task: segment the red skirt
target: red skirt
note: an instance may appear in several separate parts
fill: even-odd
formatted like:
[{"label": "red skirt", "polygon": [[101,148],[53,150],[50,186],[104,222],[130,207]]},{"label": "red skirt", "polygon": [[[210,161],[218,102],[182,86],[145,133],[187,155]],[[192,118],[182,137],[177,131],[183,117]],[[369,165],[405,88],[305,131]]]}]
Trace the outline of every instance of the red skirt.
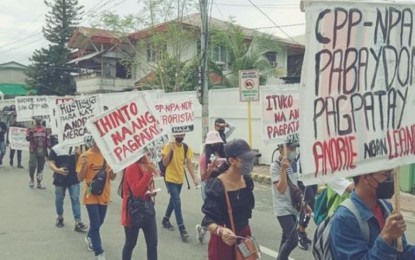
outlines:
[{"label": "red skirt", "polygon": [[[222,237],[215,234],[216,233],[211,233],[210,239],[208,247],[208,254],[209,260],[234,260],[235,258],[234,245],[230,246],[223,242]],[[248,225],[244,227],[236,234],[239,236],[246,237],[244,236],[249,236],[251,235],[251,231],[249,225]]]}]

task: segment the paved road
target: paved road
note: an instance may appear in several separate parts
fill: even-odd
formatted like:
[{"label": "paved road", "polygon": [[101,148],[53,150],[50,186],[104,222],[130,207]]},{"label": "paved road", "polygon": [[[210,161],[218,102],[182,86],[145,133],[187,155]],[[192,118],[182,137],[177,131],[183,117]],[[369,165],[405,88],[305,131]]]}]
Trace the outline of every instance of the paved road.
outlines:
[{"label": "paved road", "polygon": [[[28,188],[28,176],[27,169],[12,168],[7,165],[0,167],[0,259],[11,260],[41,259],[50,260],[94,259],[93,254],[87,250],[83,240],[84,235],[73,231],[74,225],[72,217],[69,198],[65,198],[65,227],[61,229],[55,227],[54,187],[51,185],[52,181],[50,169],[46,170],[44,183],[48,186],[46,190],[33,190]],[[202,202],[198,190],[184,188],[182,192],[182,200],[184,219],[192,238],[189,243],[182,243],[177,232],[166,231],[159,226],[158,234],[159,238],[159,259],[180,260],[207,259],[207,244],[200,245],[195,238],[194,226],[201,221],[200,209]],[[263,259],[275,259],[277,247],[281,235],[279,226],[271,210],[271,192],[269,186],[257,185],[255,190],[256,200],[256,206],[251,223],[251,227],[259,243],[264,247]],[[124,238],[123,230],[120,224],[120,210],[121,200],[115,192],[118,186],[119,178],[112,183],[113,195],[113,202],[109,207],[106,219],[102,229],[103,246],[106,253],[107,259],[115,260],[120,259]],[[157,184],[162,190],[157,197],[156,205],[158,223],[160,223],[167,205],[168,197],[162,180],[158,180]],[[139,241],[134,253],[134,259],[145,259],[145,243],[140,233]],[[292,259],[312,259],[311,252],[297,248],[292,254]],[[82,206],[82,215],[84,220],[88,225],[88,219],[86,211]],[[409,236],[409,241],[415,241],[415,232],[407,232]],[[415,224],[409,224],[409,230],[415,231]],[[311,225],[309,233],[314,232],[314,225]]]}]

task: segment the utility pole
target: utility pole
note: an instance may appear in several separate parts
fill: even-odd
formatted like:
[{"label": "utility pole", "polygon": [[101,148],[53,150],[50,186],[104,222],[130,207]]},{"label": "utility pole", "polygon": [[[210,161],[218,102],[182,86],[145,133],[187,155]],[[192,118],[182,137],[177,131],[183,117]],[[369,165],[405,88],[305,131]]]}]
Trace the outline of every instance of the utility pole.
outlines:
[{"label": "utility pole", "polygon": [[199,2],[200,6],[201,22],[201,66],[200,76],[201,80],[200,93],[200,102],[202,106],[202,141],[203,143],[209,130],[209,111],[208,88],[208,40],[209,36],[208,23],[208,15],[207,0],[200,0]]}]

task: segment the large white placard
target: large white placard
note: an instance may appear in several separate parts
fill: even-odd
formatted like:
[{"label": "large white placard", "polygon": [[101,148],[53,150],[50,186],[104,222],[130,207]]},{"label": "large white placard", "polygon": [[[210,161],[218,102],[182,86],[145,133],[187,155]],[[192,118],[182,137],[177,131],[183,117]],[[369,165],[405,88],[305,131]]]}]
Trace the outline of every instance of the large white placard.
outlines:
[{"label": "large white placard", "polygon": [[29,151],[29,143],[26,139],[27,128],[17,127],[10,127],[9,130],[8,136],[11,149],[21,150],[25,151]]},{"label": "large white placard", "polygon": [[27,121],[31,121],[34,116],[49,116],[49,101],[48,96],[28,96],[26,97],[15,97],[16,116],[16,120],[19,122]]},{"label": "large white placard", "polygon": [[58,137],[60,145],[72,145],[83,144],[85,136],[91,135],[87,128],[86,124],[88,119],[102,113],[103,109],[101,104],[100,95],[90,95],[92,96],[78,97],[71,102],[66,102],[58,104],[57,109],[57,113],[59,120],[59,126]]},{"label": "large white placard", "polygon": [[414,19],[415,3],[400,3],[353,1],[353,3],[344,1],[305,1],[306,17],[306,52],[303,67],[301,95],[300,139],[301,143],[301,159],[304,183],[309,184],[329,181],[334,178],[354,176],[396,167],[415,162],[415,65],[414,52],[415,46]]},{"label": "large white placard", "polygon": [[169,133],[184,133],[194,131],[195,117],[193,100],[191,96],[186,97],[182,97],[178,98],[166,97],[160,98],[155,101],[155,110],[159,113],[162,125]]},{"label": "large white placard", "polygon": [[261,93],[262,126],[262,136],[265,143],[273,143],[280,144],[285,143],[289,136],[297,135],[299,130],[299,105],[300,101],[299,88],[299,84],[291,84],[287,85],[272,86],[266,88],[262,88]]},{"label": "large white placard", "polygon": [[74,99],[74,97],[68,96],[61,97],[55,96],[57,97],[49,97],[49,112],[51,121],[50,123],[51,133],[54,135],[58,135],[59,130],[60,118],[59,118],[57,109],[59,104],[67,103],[68,102],[72,102]]},{"label": "large white placard", "polygon": [[[95,117],[88,120],[88,129],[90,129],[95,141],[103,154],[107,162],[116,173],[135,162],[140,158],[147,153],[153,153],[157,150],[168,140],[166,135],[162,128],[154,103],[146,92],[140,92],[131,99],[122,103],[114,108],[110,109]],[[151,157],[157,157],[157,153],[155,155]],[[152,148],[157,147],[157,149]]]}]

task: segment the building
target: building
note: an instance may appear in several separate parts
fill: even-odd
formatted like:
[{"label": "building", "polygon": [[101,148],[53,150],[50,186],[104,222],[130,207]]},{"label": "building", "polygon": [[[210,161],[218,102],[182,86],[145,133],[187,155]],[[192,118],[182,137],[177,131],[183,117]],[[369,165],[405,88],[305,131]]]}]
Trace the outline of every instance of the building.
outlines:
[{"label": "building", "polygon": [[[134,88],[140,88],[155,79],[155,72],[158,67],[158,63],[163,52],[174,55],[179,52],[180,62],[185,62],[200,56],[200,29],[201,23],[200,14],[192,14],[180,20],[174,20],[159,24],[151,28],[146,28],[130,34],[123,35],[100,29],[80,27],[74,33],[68,44],[70,48],[78,49],[74,54],[74,58],[70,63],[76,65],[78,72],[76,77],[77,93],[109,92],[130,90]],[[304,55],[304,46],[295,42],[272,36],[273,40],[278,47],[278,51],[266,52],[265,57],[275,69],[275,78],[289,76],[290,69],[288,65],[289,57],[295,55]],[[211,44],[210,58],[221,71],[221,75],[225,75],[231,67],[229,53],[223,45],[217,44]],[[171,28],[178,25],[186,35],[171,35],[173,40],[163,42],[156,36],[171,33]],[[211,17],[209,27],[221,30],[227,27],[230,23]],[[245,40],[248,44],[258,32],[248,28],[240,27],[245,36]],[[220,84],[222,78],[218,75],[210,75],[211,81]],[[133,61],[128,64],[124,61],[129,59]]]},{"label": "building", "polygon": [[25,73],[27,69],[27,66],[21,64],[13,61],[1,64],[0,65],[0,99],[7,98],[12,98],[18,96],[30,94],[30,91],[27,86],[26,82],[26,78],[27,78]]}]

